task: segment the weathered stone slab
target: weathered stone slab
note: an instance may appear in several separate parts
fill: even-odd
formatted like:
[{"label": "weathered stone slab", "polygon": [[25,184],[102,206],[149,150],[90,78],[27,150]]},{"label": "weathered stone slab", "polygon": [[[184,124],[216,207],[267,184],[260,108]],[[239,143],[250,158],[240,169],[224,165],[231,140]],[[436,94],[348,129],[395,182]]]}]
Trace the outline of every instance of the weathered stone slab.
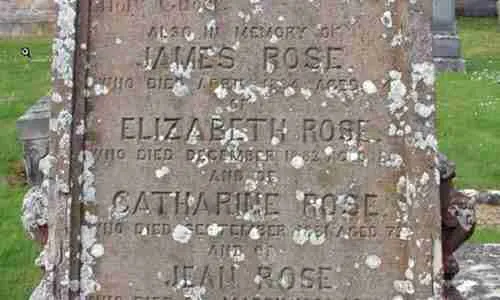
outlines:
[{"label": "weathered stone slab", "polygon": [[436,36],[435,34],[433,42],[433,57],[454,58],[461,58],[461,52],[460,39],[456,36],[452,36],[448,35],[444,36]]},{"label": "weathered stone slab", "polygon": [[455,4],[455,0],[433,0],[433,21],[432,26],[433,32],[443,32],[445,33],[456,32],[456,27]]},{"label": "weathered stone slab", "polygon": [[[49,179],[49,241],[42,261],[48,271],[34,296],[49,298],[54,291],[56,299],[249,299],[426,299],[440,295],[441,261],[439,186],[434,129],[434,66],[432,62],[432,1],[258,1],[156,1],[80,1],[78,7],[71,1],[58,2],[58,27],[54,61],[55,85],[52,101],[50,157],[45,160],[53,162]],[[71,26],[76,19],[77,30]]]},{"label": "weathered stone slab", "polygon": [[457,258],[460,262],[461,270],[453,282],[457,289],[465,299],[472,300],[485,300],[487,299],[496,300],[500,299],[500,244],[494,244],[476,245],[474,244],[466,244],[457,251]]}]

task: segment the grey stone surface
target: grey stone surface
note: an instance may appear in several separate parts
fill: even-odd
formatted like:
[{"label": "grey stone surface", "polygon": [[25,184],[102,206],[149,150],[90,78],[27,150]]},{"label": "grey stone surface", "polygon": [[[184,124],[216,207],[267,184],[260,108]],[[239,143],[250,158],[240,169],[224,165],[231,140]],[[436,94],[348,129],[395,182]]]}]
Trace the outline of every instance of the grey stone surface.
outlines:
[{"label": "grey stone surface", "polygon": [[437,32],[450,33],[456,32],[456,27],[455,4],[455,0],[433,0],[433,19],[432,28],[433,32]]},{"label": "grey stone surface", "polygon": [[58,1],[59,18],[54,63],[54,86],[50,148],[49,238],[43,261],[47,271],[34,296],[46,299],[228,299],[427,299],[440,293],[441,275],[439,176],[436,160],[434,69],[432,61],[432,1],[306,1],[298,0],[252,1],[185,1],[128,1],[124,2],[98,1]]},{"label": "grey stone surface", "polygon": [[452,283],[466,300],[500,300],[500,244],[488,244],[484,245],[466,244],[457,251],[457,259],[460,263],[461,271]]},{"label": "grey stone surface", "polygon": [[40,185],[42,180],[42,175],[38,167],[39,161],[48,153],[49,147],[49,132],[50,104],[50,97],[42,97],[19,118],[16,123],[18,138],[23,148],[24,163],[28,182],[31,185]]},{"label": "grey stone surface", "polygon": [[460,40],[457,35],[434,35],[433,46],[433,56],[443,58],[461,58],[461,51]]},{"label": "grey stone surface", "polygon": [[456,11],[458,16],[481,17],[491,17],[497,15],[496,4],[496,0],[458,0],[457,10]]}]

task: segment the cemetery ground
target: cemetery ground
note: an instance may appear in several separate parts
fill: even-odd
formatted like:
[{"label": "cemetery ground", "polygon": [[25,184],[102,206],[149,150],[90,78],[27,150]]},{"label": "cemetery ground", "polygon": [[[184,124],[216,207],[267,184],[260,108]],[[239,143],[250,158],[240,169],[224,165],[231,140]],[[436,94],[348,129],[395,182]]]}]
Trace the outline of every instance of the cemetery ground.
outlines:
[{"label": "cemetery ground", "polygon": [[[500,189],[500,117],[500,34],[496,30],[496,18],[460,18],[459,25],[464,55],[467,62],[467,73],[442,73],[437,81],[438,113],[438,125],[440,150],[457,163],[457,173],[456,184],[459,188],[490,189]],[[11,40],[0,40],[0,237],[0,299],[27,299],[32,289],[37,283],[39,272],[33,263],[39,251],[39,247],[25,237],[20,220],[20,211],[23,196],[27,189],[22,175],[21,148],[16,139],[15,120],[40,97],[50,92],[50,72],[51,38],[45,38],[27,38]],[[500,207],[480,206],[480,215],[484,217],[471,242],[500,242]],[[22,47],[30,47],[32,54],[31,62],[19,52]]]}]

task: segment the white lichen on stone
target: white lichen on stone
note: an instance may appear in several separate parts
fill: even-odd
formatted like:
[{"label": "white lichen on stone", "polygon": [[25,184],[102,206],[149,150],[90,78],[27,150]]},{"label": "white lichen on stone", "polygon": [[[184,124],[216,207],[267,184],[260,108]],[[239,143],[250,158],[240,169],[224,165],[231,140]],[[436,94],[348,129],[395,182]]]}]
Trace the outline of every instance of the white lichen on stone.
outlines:
[{"label": "white lichen on stone", "polygon": [[356,210],[357,204],[355,199],[350,195],[346,194],[342,194],[337,196],[336,204],[342,211],[343,216],[348,217],[350,213],[354,212]]},{"label": "white lichen on stone", "polygon": [[246,179],[245,181],[244,190],[247,192],[252,192],[256,190],[257,188],[257,181],[252,179]]},{"label": "white lichen on stone", "polygon": [[90,251],[90,253],[93,257],[98,258],[102,257],[104,254],[104,248],[102,244],[99,244],[97,243],[93,245]]},{"label": "white lichen on stone", "polygon": [[382,152],[380,156],[380,165],[383,166],[391,168],[400,168],[403,164],[403,159],[400,155],[396,153],[392,153],[388,154],[386,152]]},{"label": "white lichen on stone", "polygon": [[304,201],[305,197],[305,193],[304,192],[300,190],[296,190],[296,199],[299,201]]},{"label": "white lichen on stone", "polygon": [[378,91],[376,86],[371,80],[367,80],[365,81],[364,81],[362,86],[365,93],[370,95],[373,94],[377,93],[377,91]]},{"label": "white lichen on stone", "polygon": [[414,143],[415,147],[421,149],[421,150],[425,150],[428,148],[433,149],[431,150],[437,151],[437,149],[438,145],[437,140],[434,135],[430,134],[428,134],[424,139],[423,133],[421,132],[416,132],[414,136]]},{"label": "white lichen on stone", "polygon": [[184,297],[185,299],[196,300],[205,300],[206,288],[202,286],[194,286],[192,287],[188,285],[185,285],[187,286],[183,288]]},{"label": "white lichen on stone", "polygon": [[316,246],[321,245],[326,241],[326,236],[324,233],[320,233],[318,234],[314,232],[311,232],[309,235],[309,241],[312,245]]},{"label": "white lichen on stone", "polygon": [[159,169],[155,170],[155,176],[160,179],[164,177],[164,176],[169,174],[170,173],[170,169],[166,166],[163,166]]},{"label": "white lichen on stone", "polygon": [[187,85],[180,81],[176,81],[173,87],[172,91],[176,97],[183,97],[189,95],[190,93],[189,87]]},{"label": "white lichen on stone", "polygon": [[415,290],[412,281],[406,280],[396,280],[393,282],[393,286],[395,290],[399,293],[404,294],[414,294]]},{"label": "white lichen on stone", "polygon": [[412,66],[412,89],[415,90],[419,81],[423,80],[424,84],[427,86],[433,86],[435,82],[435,67],[433,63],[431,62],[426,62],[422,63],[413,63]]},{"label": "white lichen on stone", "polygon": [[257,227],[254,227],[250,230],[249,235],[250,239],[255,240],[261,239],[260,238],[261,236],[259,231]]},{"label": "white lichen on stone", "polygon": [[84,135],[85,133],[85,125],[84,120],[80,120],[77,125],[75,130],[75,134],[78,135]]},{"label": "white lichen on stone", "polygon": [[400,231],[399,239],[400,238],[402,240],[410,240],[414,233],[413,233],[409,227],[402,227]]},{"label": "white lichen on stone", "polygon": [[174,240],[178,242],[183,244],[188,243],[192,235],[192,231],[190,229],[183,225],[177,224],[172,233],[172,236]]},{"label": "white lichen on stone", "polygon": [[[80,241],[82,250],[80,258],[82,265],[80,269],[80,285],[81,293],[85,296],[92,294],[100,290],[100,286],[96,279],[95,274],[93,268],[96,262],[96,256],[93,255],[92,250],[97,243],[96,237],[97,233],[97,227],[93,225],[81,225],[81,236]],[[99,246],[94,250],[94,254],[99,255],[100,251]]]},{"label": "white lichen on stone", "polygon": [[275,69],[275,65],[273,63],[269,62],[267,62],[266,65],[266,72],[270,74],[273,73],[274,69]]},{"label": "white lichen on stone", "polygon": [[289,97],[295,95],[295,93],[296,93],[294,88],[289,86],[290,87],[285,88],[284,91],[284,95],[285,97]]},{"label": "white lichen on stone", "polygon": [[426,172],[424,172],[421,177],[419,181],[422,186],[427,185],[430,179],[430,177],[428,173]]},{"label": "white lichen on stone", "polygon": [[329,156],[333,155],[334,151],[333,147],[329,146],[327,146],[324,150],[325,155]]},{"label": "white lichen on stone", "polygon": [[78,159],[83,165],[83,169],[82,173],[79,177],[79,181],[82,186],[82,201],[86,204],[90,204],[95,203],[96,199],[96,190],[94,186],[95,182],[95,176],[92,170],[94,166],[95,162],[93,155],[91,151],[86,150],[80,152]]},{"label": "white lichen on stone", "polygon": [[55,2],[57,6],[58,16],[56,24],[57,24],[57,34],[53,46],[54,60],[53,58],[52,67],[56,79],[60,79],[64,81],[65,85],[69,87],[73,87],[73,61],[75,46],[75,35],[76,7],[76,2],[71,0],[56,0]]},{"label": "white lichen on stone", "polygon": [[312,95],[312,91],[310,89],[306,88],[301,88],[301,90],[300,91],[303,96],[306,100],[310,100],[309,99]]},{"label": "white lichen on stone", "polygon": [[422,103],[418,102],[416,103],[415,104],[415,110],[416,114],[423,118],[429,118],[435,110],[435,106],[433,104],[429,105],[426,105]]},{"label": "white lichen on stone", "polygon": [[107,95],[109,93],[109,89],[104,85],[98,84],[93,85],[95,96]]},{"label": "white lichen on stone", "polygon": [[304,159],[300,156],[294,156],[290,162],[293,168],[297,169],[301,169],[304,165],[305,163]]},{"label": "white lichen on stone", "polygon": [[247,103],[253,103],[257,101],[257,94],[261,95],[264,99],[267,99],[270,95],[268,86],[263,88],[252,84],[247,86],[243,87],[239,81],[238,81],[233,88],[233,91],[235,94],[243,96],[245,100],[246,98]]},{"label": "white lichen on stone", "polygon": [[187,32],[187,30],[184,34],[185,39],[189,42],[193,41],[195,38],[195,33],[191,31],[192,32]]},{"label": "white lichen on stone", "polygon": [[425,272],[420,274],[419,273],[418,278],[419,282],[421,285],[428,286],[430,285],[432,281],[432,277],[430,273]]},{"label": "white lichen on stone", "polygon": [[295,243],[299,245],[304,245],[308,240],[308,231],[304,229],[300,229],[298,230],[294,230],[292,238]]},{"label": "white lichen on stone", "polygon": [[54,91],[51,98],[52,102],[57,103],[62,103],[63,100],[60,94]]},{"label": "white lichen on stone", "polygon": [[392,14],[391,11],[385,11],[383,14],[382,18],[381,16],[381,21],[386,28],[392,28],[393,26],[392,18]]},{"label": "white lichen on stone", "polygon": [[398,47],[402,45],[403,41],[403,36],[400,29],[400,31],[396,34],[394,35],[392,40],[391,43],[391,47]]},{"label": "white lichen on stone", "polygon": [[223,229],[223,227],[219,226],[219,225],[215,223],[210,225],[207,228],[207,233],[208,235],[213,237],[218,236]]},{"label": "white lichen on stone", "polygon": [[123,193],[116,196],[113,203],[108,209],[108,215],[110,220],[118,221],[124,219],[129,213],[129,206],[127,205],[128,201],[128,195],[127,193]]},{"label": "white lichen on stone", "polygon": [[35,234],[37,231],[39,226],[43,226],[48,224],[48,196],[47,191],[39,186],[34,186],[27,192],[23,199],[22,214],[21,218],[25,231],[30,234],[31,238],[35,238]]},{"label": "white lichen on stone", "polygon": [[404,98],[407,92],[407,89],[401,79],[403,75],[397,71],[393,70],[388,73],[391,79],[390,86],[390,90],[388,95],[388,99],[392,102],[389,105],[389,109],[392,114],[396,114],[397,111],[404,109],[406,102]]},{"label": "white lichen on stone", "polygon": [[378,269],[380,266],[382,262],[379,256],[375,255],[368,255],[365,260],[365,264],[371,269]]},{"label": "white lichen on stone", "polygon": [[54,131],[61,133],[65,131],[68,131],[71,125],[73,117],[72,116],[70,112],[64,109],[60,111],[56,120],[55,127],[51,128]]},{"label": "white lichen on stone", "polygon": [[236,264],[243,262],[245,259],[245,255],[241,250],[240,248],[232,248],[229,253],[231,258],[232,258],[233,262]]},{"label": "white lichen on stone", "polygon": [[228,91],[227,90],[224,86],[220,85],[214,90],[215,95],[216,93],[217,98],[222,100],[223,99],[228,95]]}]

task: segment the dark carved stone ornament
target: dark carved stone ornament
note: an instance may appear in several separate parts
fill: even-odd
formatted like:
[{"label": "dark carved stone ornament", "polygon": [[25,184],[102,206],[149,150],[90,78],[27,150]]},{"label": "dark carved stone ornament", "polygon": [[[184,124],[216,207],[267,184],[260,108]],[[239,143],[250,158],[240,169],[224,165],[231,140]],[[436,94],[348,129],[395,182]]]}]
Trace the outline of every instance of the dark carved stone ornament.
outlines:
[{"label": "dark carved stone ornament", "polygon": [[[475,212],[475,199],[464,194],[456,190],[453,185],[453,180],[456,175],[456,165],[443,154],[439,152],[439,169],[441,178],[440,189],[441,212],[442,218],[442,239],[443,259],[444,279],[449,282],[456,276],[459,271],[459,265],[454,256],[454,252],[468,239],[472,236],[476,225]],[[452,300],[456,300],[463,299],[459,292],[450,284],[448,283],[444,290],[445,299]]]}]

